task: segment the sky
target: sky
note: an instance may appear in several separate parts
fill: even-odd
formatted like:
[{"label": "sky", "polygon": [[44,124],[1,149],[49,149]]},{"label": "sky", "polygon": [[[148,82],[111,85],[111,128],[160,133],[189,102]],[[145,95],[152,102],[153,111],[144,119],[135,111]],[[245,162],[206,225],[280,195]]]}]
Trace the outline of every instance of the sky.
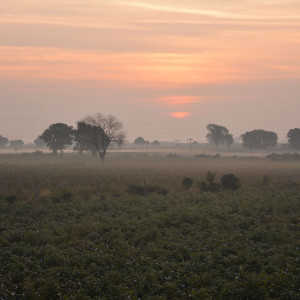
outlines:
[{"label": "sky", "polygon": [[177,139],[185,142],[190,138],[199,141],[205,141],[206,125],[210,123],[226,126],[235,137],[254,129],[263,129],[275,131],[283,142],[289,129],[300,127],[300,1],[280,0],[123,0],[1,0],[0,19],[0,135],[13,139],[20,138],[30,143],[52,123],[63,122],[76,127],[76,121],[94,113],[112,114],[124,123],[128,141],[132,141],[140,135],[148,140],[173,141]]}]

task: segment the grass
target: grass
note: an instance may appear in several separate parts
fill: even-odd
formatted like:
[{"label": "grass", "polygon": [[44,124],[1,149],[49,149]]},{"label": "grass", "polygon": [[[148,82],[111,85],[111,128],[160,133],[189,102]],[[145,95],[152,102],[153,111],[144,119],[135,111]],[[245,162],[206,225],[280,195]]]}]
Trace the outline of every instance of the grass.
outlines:
[{"label": "grass", "polygon": [[[300,185],[300,162],[286,162],[252,158],[167,157],[163,155],[135,155],[126,153],[110,155],[104,165],[89,156],[66,155],[62,157],[21,155],[0,155],[0,212],[1,216],[0,237],[0,299],[139,299],[296,299],[300,297],[299,273]],[[242,188],[236,191],[222,191],[218,193],[200,193],[196,183],[204,179],[208,170],[217,173],[215,181],[219,182],[223,174],[232,173],[241,179]],[[129,184],[142,184],[145,178],[148,184],[163,186],[171,192],[166,196],[152,194],[145,197],[126,193]],[[184,191],[181,183],[184,177],[194,178],[194,184],[189,192]],[[101,183],[103,198],[99,201],[96,196],[98,179]],[[40,202],[35,202],[35,184],[40,185]],[[266,174],[269,182],[262,183]],[[14,195],[13,201],[5,200]]]}]

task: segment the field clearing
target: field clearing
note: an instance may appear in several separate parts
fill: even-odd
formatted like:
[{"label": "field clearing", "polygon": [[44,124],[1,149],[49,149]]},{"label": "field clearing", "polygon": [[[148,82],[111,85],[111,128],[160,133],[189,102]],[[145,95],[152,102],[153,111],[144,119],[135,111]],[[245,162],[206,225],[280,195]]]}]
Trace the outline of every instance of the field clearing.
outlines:
[{"label": "field clearing", "polygon": [[[108,155],[105,163],[101,164],[99,158],[88,155],[81,156],[68,153],[62,156],[22,154],[0,154],[0,299],[208,299],[300,299],[299,275],[300,223],[300,161],[271,161],[264,158],[250,157],[201,157],[152,153],[125,153],[115,152]],[[217,183],[225,173],[233,173],[241,179],[242,188],[235,191],[223,190],[218,193],[200,192],[197,182],[205,179],[207,171],[215,172]],[[148,185],[158,185],[171,191],[167,196],[155,194],[140,196],[127,193],[128,185],[133,184],[142,186],[145,179]],[[185,176],[193,178],[194,184],[188,193],[180,184]],[[101,182],[101,200],[97,196],[97,181]],[[39,202],[35,201],[36,184],[40,188]],[[262,183],[266,174],[270,181]]]}]

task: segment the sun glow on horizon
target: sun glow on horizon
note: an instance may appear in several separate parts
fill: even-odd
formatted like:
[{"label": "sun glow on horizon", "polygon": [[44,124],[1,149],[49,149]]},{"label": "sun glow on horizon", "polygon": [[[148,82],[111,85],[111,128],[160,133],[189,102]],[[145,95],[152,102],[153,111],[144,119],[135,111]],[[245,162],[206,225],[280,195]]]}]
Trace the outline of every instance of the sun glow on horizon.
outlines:
[{"label": "sun glow on horizon", "polygon": [[172,112],[171,116],[174,118],[185,118],[191,114],[188,112]]}]

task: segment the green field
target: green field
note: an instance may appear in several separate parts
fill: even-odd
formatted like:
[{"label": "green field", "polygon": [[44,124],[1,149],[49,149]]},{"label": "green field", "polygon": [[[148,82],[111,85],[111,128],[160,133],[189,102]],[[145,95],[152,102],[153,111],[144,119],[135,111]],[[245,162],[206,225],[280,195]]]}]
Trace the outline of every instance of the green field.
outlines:
[{"label": "green field", "polygon": [[[0,299],[238,299],[300,299],[299,269],[300,195],[300,161],[276,161],[254,157],[222,157],[171,155],[159,153],[111,153],[103,166],[98,159],[86,155],[82,157],[71,153],[61,156],[22,154],[0,154]],[[208,170],[216,173],[216,183],[225,173],[232,173],[240,178],[241,188],[235,191],[223,190],[217,193],[204,192],[199,189],[198,182],[204,180]],[[167,197],[154,193],[141,196],[128,193],[128,186],[133,184],[143,186],[144,179],[150,185],[159,186],[169,191]],[[189,193],[184,190],[181,183],[184,177],[193,177],[194,183]],[[97,181],[101,183],[101,200],[97,194]],[[39,202],[36,201],[36,186],[39,186]]]}]

